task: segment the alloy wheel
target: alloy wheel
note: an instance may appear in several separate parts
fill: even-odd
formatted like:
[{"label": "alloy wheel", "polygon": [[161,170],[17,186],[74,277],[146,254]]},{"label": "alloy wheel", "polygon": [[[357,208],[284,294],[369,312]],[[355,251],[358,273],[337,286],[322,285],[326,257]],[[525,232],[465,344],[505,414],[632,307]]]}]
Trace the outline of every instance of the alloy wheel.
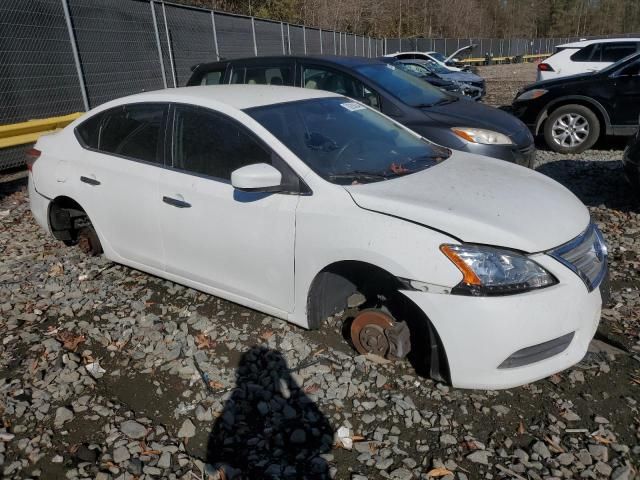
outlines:
[{"label": "alloy wheel", "polygon": [[576,113],[566,113],[556,119],[552,127],[552,137],[557,144],[563,147],[576,147],[582,144],[588,138],[590,130],[590,125],[585,117]]}]

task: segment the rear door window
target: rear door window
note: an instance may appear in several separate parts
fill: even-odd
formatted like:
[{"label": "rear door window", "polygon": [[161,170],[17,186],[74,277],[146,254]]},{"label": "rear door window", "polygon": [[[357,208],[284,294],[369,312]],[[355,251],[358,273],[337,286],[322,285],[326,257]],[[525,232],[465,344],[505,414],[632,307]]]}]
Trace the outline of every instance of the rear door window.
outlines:
[{"label": "rear door window", "polygon": [[380,109],[380,100],[378,94],[353,76],[328,68],[320,66],[303,66],[303,70],[302,81],[305,88],[324,90],[340,94],[360,101],[376,109]]},{"label": "rear door window", "polygon": [[97,150],[103,153],[116,155],[157,164],[164,164],[163,149],[164,136],[163,132],[168,108],[166,104],[150,104],[136,104],[120,106],[100,113],[91,117],[76,128],[77,135],[83,147]]},{"label": "rear door window", "polygon": [[225,68],[221,68],[223,69],[218,69],[206,72],[203,76],[201,81],[201,85],[218,85],[223,83],[224,78]]},{"label": "rear door window", "polygon": [[621,59],[636,52],[637,50],[637,44],[634,42],[614,42],[602,44],[601,51],[601,62],[616,62]]},{"label": "rear door window", "polygon": [[158,164],[163,164],[163,127],[168,107],[164,104],[133,104],[116,108],[106,112],[102,124],[99,138],[98,149],[102,152]]},{"label": "rear door window", "polygon": [[293,68],[289,65],[274,66],[238,67],[234,67],[232,76],[231,83],[236,84],[249,84],[272,85],[280,85],[293,86]]}]

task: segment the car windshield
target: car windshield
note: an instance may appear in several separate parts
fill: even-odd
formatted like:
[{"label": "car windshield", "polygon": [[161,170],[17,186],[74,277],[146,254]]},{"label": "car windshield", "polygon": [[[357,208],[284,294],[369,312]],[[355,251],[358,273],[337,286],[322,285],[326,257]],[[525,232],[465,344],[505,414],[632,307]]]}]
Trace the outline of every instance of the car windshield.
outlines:
[{"label": "car windshield", "polygon": [[451,73],[449,70],[436,62],[431,60],[425,62],[424,66],[433,72],[439,74],[446,74]]},{"label": "car windshield", "polygon": [[596,73],[606,74],[605,75],[618,69],[621,65],[629,63],[629,65],[632,63],[631,60],[636,59],[640,59],[640,53],[633,53],[604,68],[598,72],[592,72]]},{"label": "car windshield", "polygon": [[407,105],[414,107],[426,107],[456,101],[457,97],[452,96],[445,93],[439,89],[404,71],[391,65],[385,64],[369,64],[360,66],[355,68],[358,72],[376,83]]},{"label": "car windshield", "polygon": [[429,55],[439,61],[444,62],[446,61],[446,57],[442,54],[438,52],[433,52],[429,54]]},{"label": "car windshield", "polygon": [[376,182],[390,179],[424,170],[448,158],[451,153],[448,149],[435,145],[393,122],[376,111],[361,104],[343,97],[332,97],[306,100],[246,109],[247,113],[268,130],[319,175],[332,183],[347,185]]}]

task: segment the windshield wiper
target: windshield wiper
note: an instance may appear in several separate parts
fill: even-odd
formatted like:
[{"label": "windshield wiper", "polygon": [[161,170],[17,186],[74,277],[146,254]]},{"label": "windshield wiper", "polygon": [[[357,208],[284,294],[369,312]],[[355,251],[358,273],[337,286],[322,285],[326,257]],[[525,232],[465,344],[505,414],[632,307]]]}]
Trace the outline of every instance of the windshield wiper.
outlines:
[{"label": "windshield wiper", "polygon": [[395,176],[396,175],[382,173],[363,171],[352,171],[348,172],[343,172],[330,174],[326,177],[331,180],[347,179],[358,180],[356,179],[367,180],[386,180]]}]

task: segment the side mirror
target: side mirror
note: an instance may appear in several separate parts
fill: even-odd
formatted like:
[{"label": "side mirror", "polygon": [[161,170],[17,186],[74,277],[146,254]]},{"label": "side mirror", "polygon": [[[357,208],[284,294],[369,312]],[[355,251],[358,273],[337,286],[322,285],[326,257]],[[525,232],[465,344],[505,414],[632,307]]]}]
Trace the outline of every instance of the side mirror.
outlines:
[{"label": "side mirror", "polygon": [[259,163],[242,167],[232,172],[231,177],[231,184],[235,189],[248,192],[267,192],[274,193],[282,190],[282,175],[276,168],[271,165],[264,163]]}]

